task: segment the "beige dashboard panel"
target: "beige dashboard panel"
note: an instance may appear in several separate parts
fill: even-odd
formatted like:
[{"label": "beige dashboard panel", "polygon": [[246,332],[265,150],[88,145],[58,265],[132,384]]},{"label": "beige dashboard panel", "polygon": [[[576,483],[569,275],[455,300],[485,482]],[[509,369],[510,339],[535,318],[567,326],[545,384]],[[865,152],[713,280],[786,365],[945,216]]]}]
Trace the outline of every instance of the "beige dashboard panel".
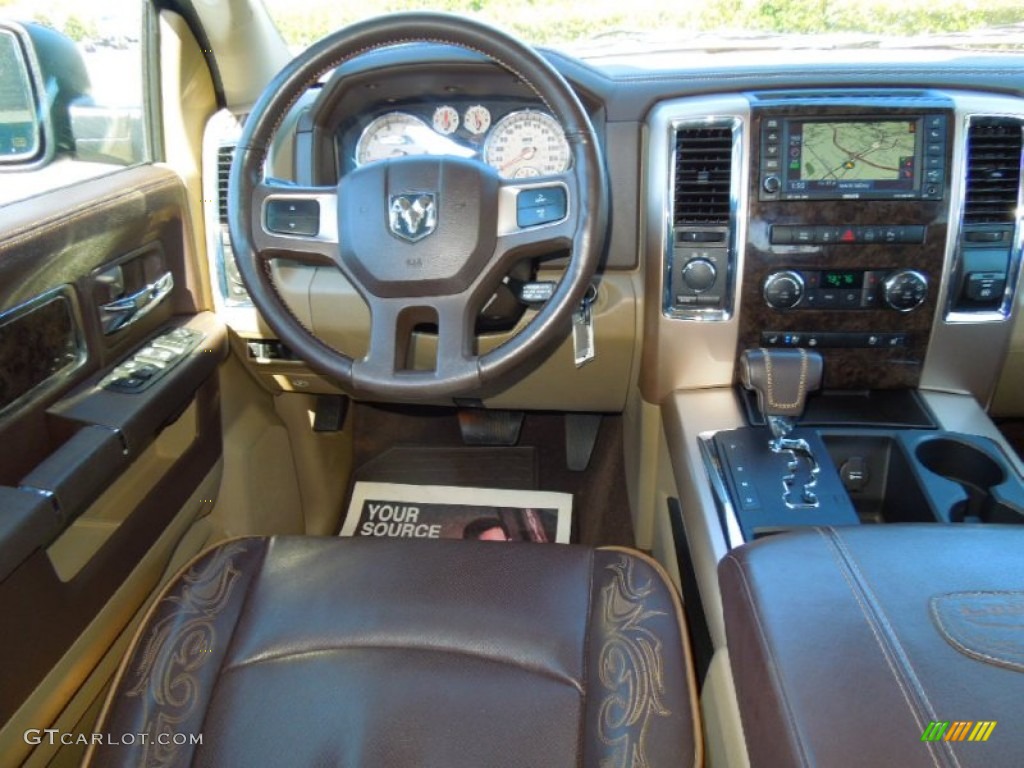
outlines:
[{"label": "beige dashboard panel", "polygon": [[1024,318],[1024,291],[1018,290],[1018,300],[1012,334],[991,409],[992,414],[997,416],[1014,417],[1024,416]]},{"label": "beige dashboard panel", "polygon": [[[579,369],[575,366],[571,340],[566,340],[533,373],[502,393],[486,401],[490,407],[605,412],[623,411],[629,384],[635,375],[640,277],[631,271],[602,274],[599,281],[598,297],[593,307],[596,358]],[[367,305],[341,273],[334,269],[316,268],[300,278],[295,274],[278,283],[282,296],[304,322],[308,320],[310,326],[323,341],[346,354],[358,358],[367,352],[370,317]],[[279,388],[311,392],[329,392],[335,389],[314,375],[301,363],[276,363],[273,367],[273,380]],[[424,335],[416,340],[416,355],[423,360],[432,359],[435,352],[435,338]],[[486,352],[509,338],[511,334],[496,334],[481,338],[481,351]],[[539,279],[557,279],[557,273],[541,273]],[[517,327],[516,332],[528,321],[528,314]]]}]

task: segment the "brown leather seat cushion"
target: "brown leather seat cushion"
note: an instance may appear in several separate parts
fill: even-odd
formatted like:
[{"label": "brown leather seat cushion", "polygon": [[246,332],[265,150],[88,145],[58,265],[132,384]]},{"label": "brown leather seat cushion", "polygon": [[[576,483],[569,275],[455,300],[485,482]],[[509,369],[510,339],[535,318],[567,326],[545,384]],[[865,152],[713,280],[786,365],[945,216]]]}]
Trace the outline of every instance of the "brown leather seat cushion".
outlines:
[{"label": "brown leather seat cushion", "polygon": [[[449,541],[407,541],[292,537],[234,540],[203,554],[175,579],[144,621],[96,729],[107,734],[149,734],[148,743],[94,747],[89,759],[101,765],[320,766],[504,766],[693,765],[700,757],[691,669],[675,593],[655,564],[637,553],[563,546]],[[160,734],[202,734],[202,745],[157,744]]]},{"label": "brown leather seat cushion", "polygon": [[[771,537],[734,550],[720,563],[719,573],[730,658],[752,766],[931,766],[1024,766],[1024,568],[1024,528],[1005,526],[890,525],[811,530]],[[966,740],[921,741],[932,721],[949,723],[946,733]],[[980,722],[997,722],[985,743],[969,740]]]}]

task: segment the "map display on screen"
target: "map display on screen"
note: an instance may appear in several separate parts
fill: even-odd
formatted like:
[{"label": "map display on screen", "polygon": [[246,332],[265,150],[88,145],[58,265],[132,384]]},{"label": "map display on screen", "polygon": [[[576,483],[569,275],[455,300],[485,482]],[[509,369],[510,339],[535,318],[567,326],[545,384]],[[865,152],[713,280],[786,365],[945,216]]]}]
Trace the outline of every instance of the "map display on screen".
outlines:
[{"label": "map display on screen", "polygon": [[912,181],[914,176],[914,164],[917,126],[915,121],[873,122],[808,122],[803,125],[798,157],[791,157],[791,171],[799,171],[799,179],[806,181],[824,181],[831,180]]}]

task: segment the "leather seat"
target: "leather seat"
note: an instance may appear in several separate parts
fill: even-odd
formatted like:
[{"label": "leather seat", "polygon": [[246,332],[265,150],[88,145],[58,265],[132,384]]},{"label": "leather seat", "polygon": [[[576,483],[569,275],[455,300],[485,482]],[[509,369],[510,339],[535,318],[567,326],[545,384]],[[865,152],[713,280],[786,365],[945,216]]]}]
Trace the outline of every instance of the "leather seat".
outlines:
[{"label": "leather seat", "polygon": [[903,766],[907,768],[946,766],[1018,766],[1024,764],[1024,733],[1019,726],[1024,683],[1024,527],[992,525],[889,525],[815,529],[773,536],[733,550],[719,565],[727,641],[751,766],[789,766]]},{"label": "leather seat", "polygon": [[[199,556],[174,579],[147,615],[119,672],[96,730],[110,742],[92,747],[86,761],[95,765],[324,766],[473,766],[689,766],[701,762],[701,744],[692,668],[677,594],[655,562],[637,552],[551,545],[474,542],[287,537],[235,539]],[[137,734],[129,745],[121,734]]]}]

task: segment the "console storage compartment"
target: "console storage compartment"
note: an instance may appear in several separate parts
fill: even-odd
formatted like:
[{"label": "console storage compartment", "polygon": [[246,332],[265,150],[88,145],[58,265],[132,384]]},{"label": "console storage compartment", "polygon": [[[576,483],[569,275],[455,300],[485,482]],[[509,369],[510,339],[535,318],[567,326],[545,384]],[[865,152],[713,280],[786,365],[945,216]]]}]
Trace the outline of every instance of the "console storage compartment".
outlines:
[{"label": "console storage compartment", "polygon": [[[1024,559],[1024,527],[992,525],[893,525],[808,529],[767,538],[734,549],[721,561],[718,571],[729,655],[751,765],[843,768],[856,765],[897,765],[906,767],[1019,765],[1024,749],[1024,731],[1016,727],[1024,677],[1024,655],[1020,641],[1024,608]],[[993,737],[982,742],[968,738],[977,729]]]}]

